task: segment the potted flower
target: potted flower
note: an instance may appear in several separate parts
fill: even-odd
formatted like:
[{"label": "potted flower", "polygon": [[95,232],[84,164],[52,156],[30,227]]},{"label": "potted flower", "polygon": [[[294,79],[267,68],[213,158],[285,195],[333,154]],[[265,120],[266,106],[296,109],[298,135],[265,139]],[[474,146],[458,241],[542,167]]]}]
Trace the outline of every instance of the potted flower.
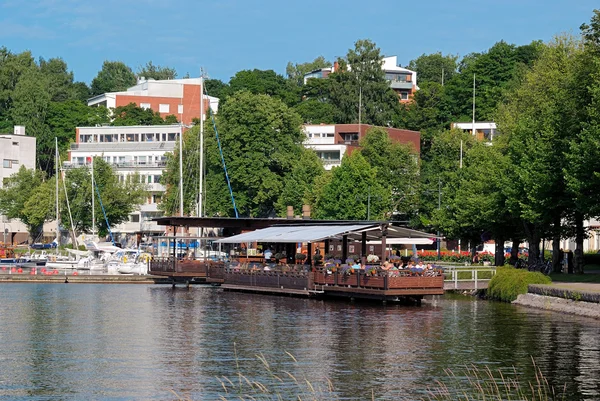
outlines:
[{"label": "potted flower", "polygon": [[369,255],[368,255],[366,260],[367,260],[368,263],[375,263],[379,262],[379,257],[377,255],[371,254]]},{"label": "potted flower", "polygon": [[313,261],[315,265],[319,265],[323,258],[324,257],[320,254],[314,254],[312,258]]},{"label": "potted flower", "polygon": [[368,266],[366,270],[367,275],[374,276],[377,274],[377,270],[376,267],[372,266]]},{"label": "potted flower", "polygon": [[297,264],[303,264],[306,259],[307,255],[302,253],[298,253],[295,255],[296,263]]}]

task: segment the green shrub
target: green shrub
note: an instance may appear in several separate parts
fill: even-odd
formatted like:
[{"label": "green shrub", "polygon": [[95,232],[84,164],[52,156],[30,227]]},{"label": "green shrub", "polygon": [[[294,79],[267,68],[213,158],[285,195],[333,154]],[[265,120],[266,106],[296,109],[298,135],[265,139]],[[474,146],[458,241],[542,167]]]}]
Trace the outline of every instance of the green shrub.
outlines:
[{"label": "green shrub", "polygon": [[491,280],[487,291],[488,297],[494,299],[507,302],[511,302],[515,300],[519,294],[527,293],[528,284],[549,284],[553,281],[549,277],[539,272],[531,272],[526,270],[512,268],[514,267],[506,266],[497,269],[496,275]]},{"label": "green shrub", "polygon": [[590,253],[592,252],[588,253],[585,253],[583,257],[584,259],[584,265],[600,265],[600,254],[596,253]]}]

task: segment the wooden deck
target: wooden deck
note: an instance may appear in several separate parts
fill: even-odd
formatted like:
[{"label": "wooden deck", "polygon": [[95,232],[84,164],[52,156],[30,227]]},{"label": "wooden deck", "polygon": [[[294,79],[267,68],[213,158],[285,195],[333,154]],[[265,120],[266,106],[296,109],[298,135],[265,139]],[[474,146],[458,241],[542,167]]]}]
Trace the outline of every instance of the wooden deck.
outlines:
[{"label": "wooden deck", "polygon": [[347,275],[339,273],[328,274],[322,269],[313,269],[309,271],[306,265],[287,266],[271,270],[251,269],[246,266],[212,261],[184,261],[166,258],[150,261],[150,274],[157,276],[168,277],[174,282],[222,283],[222,288],[231,291],[238,291],[309,297],[342,297],[350,299],[374,299],[386,301],[396,301],[402,298],[412,298],[418,300],[427,295],[442,295],[444,291],[444,279],[443,275],[425,276],[408,273],[391,277],[385,272],[375,275],[369,275],[362,271]]}]

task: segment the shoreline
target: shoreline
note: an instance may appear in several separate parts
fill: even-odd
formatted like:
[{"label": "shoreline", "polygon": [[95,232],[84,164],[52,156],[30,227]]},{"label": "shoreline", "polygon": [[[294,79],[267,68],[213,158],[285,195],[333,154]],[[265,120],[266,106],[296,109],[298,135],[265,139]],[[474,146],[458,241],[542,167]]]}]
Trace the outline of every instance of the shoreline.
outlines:
[{"label": "shoreline", "polygon": [[46,275],[14,274],[0,274],[0,284],[21,283],[50,283],[63,284],[67,283],[80,284],[168,284],[172,283],[168,279],[159,276],[145,275],[74,275],[70,274]]},{"label": "shoreline", "polygon": [[518,295],[517,299],[511,303],[514,304],[538,309],[570,314],[573,315],[592,318],[600,320],[600,304],[597,299],[600,299],[600,286],[587,284],[563,283],[555,283],[552,285],[529,285],[527,293]]}]

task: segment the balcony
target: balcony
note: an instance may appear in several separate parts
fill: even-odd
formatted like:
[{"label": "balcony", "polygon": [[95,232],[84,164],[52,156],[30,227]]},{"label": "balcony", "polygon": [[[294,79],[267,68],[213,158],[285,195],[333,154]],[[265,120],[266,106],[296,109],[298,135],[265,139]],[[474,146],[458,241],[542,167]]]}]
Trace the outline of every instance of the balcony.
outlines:
[{"label": "balcony", "polygon": [[405,82],[394,80],[390,81],[387,81],[390,83],[390,87],[393,89],[403,89],[412,90],[413,86],[413,83],[411,82]]},{"label": "balcony", "polygon": [[[150,162],[136,162],[131,161],[127,162],[109,162],[109,164],[117,169],[128,169],[126,168],[135,169],[144,169],[157,168],[164,169],[166,166],[166,161]],[[90,162],[86,163],[81,163],[64,161],[63,164],[63,169],[69,169],[76,168],[84,166],[89,166],[92,164]]]},{"label": "balcony", "polygon": [[70,150],[73,151],[107,152],[112,151],[149,151],[153,150],[174,151],[176,143],[174,140],[173,142],[103,142],[77,143],[71,144]]}]

